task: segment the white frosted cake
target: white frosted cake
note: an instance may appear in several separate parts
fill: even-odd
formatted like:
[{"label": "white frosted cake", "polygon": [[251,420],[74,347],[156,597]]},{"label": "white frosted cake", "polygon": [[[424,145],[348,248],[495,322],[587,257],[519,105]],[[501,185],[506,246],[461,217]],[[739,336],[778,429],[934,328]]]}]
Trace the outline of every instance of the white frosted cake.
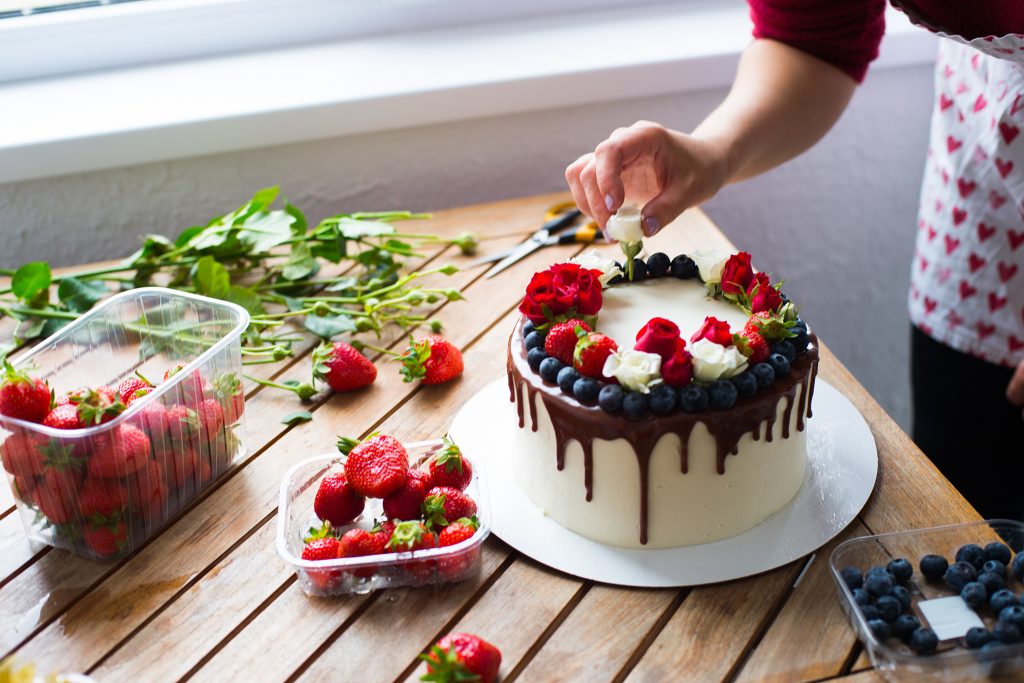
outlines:
[{"label": "white frosted cake", "polygon": [[[634,281],[625,281],[609,262],[592,255],[581,266],[562,263],[534,276],[508,347],[509,387],[521,427],[516,433],[517,483],[534,503],[560,525],[599,542],[629,548],[663,548],[711,542],[746,531],[789,504],[803,483],[807,457],[805,433],[818,357],[816,341],[774,284],[749,268],[749,254],[704,257],[701,269],[690,257],[656,254],[639,264]],[[573,342],[565,328],[574,328],[577,340],[570,366],[565,352]],[[593,280],[605,281],[596,295]]]}]

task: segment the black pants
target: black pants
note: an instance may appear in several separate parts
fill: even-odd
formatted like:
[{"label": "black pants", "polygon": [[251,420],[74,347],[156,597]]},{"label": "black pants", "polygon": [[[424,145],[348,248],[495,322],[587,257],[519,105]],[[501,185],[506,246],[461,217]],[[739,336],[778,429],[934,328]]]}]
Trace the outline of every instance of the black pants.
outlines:
[{"label": "black pants", "polygon": [[1021,408],[1011,404],[1005,397],[1005,391],[1014,369],[992,364],[949,348],[912,326],[911,341],[911,371],[913,407],[912,439],[983,517],[1021,519],[1024,515],[1024,423]]}]

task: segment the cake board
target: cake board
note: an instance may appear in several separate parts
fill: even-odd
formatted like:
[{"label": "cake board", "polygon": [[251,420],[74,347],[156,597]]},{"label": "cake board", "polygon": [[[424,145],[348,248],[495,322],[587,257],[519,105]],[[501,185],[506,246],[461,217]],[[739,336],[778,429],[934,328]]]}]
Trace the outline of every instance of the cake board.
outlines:
[{"label": "cake board", "polygon": [[807,422],[808,462],[802,487],[787,506],[753,528],[735,536],[710,543],[665,549],[628,549],[604,544],[573,533],[545,515],[518,486],[513,470],[516,460],[514,431],[519,429],[515,405],[509,401],[507,382],[502,378],[487,385],[465,404],[456,416],[449,433],[471,461],[484,471],[491,508],[491,530],[509,545],[545,565],[581,578],[617,585],[641,587],[680,587],[727,581],[766,572],[811,553],[841,532],[860,512],[873,490],[878,466],[877,451],[871,431],[860,412],[836,388],[817,377],[813,405],[813,418]]}]

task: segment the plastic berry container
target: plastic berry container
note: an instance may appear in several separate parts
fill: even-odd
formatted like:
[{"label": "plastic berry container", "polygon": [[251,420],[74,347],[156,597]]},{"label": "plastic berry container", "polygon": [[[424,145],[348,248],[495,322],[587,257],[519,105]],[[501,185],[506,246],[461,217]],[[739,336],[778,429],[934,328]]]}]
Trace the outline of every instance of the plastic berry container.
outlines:
[{"label": "plastic berry container", "polygon": [[[931,611],[924,603],[941,598],[950,598],[960,595],[940,579],[928,579],[920,572],[919,561],[925,554],[941,555],[953,565],[958,548],[968,544],[986,545],[995,542],[1003,543],[1011,549],[1014,557],[1024,549],[1024,524],[1009,520],[989,520],[961,524],[854,538],[841,544],[832,553],[829,562],[842,607],[876,670],[889,681],[948,681],[981,680],[1011,674],[1024,669],[1024,641],[979,649],[968,648],[964,637],[950,636],[940,639],[934,654],[918,655],[908,645],[896,637],[880,640],[871,629],[841,573],[844,567],[856,567],[865,574],[870,567],[885,566],[893,559],[906,558],[913,567],[913,575],[906,584],[911,600],[910,613],[918,618],[922,625],[940,629],[925,616]],[[987,603],[976,610],[958,604],[953,613],[971,610],[990,632],[998,619]],[[1024,586],[1007,564],[1006,588],[1020,598],[1024,592]],[[952,619],[955,623],[966,623],[945,613],[942,620]]]},{"label": "plastic berry container", "polygon": [[[123,557],[139,547],[233,464],[245,452],[238,434],[244,413],[244,393],[242,383],[241,335],[249,323],[248,312],[235,304],[163,288],[147,286],[112,296],[11,363],[48,383],[57,395],[83,387],[109,386],[115,390],[124,379],[138,374],[154,382],[155,388],[108,422],[80,429],[57,429],[0,415],[0,457],[30,541],[64,549],[95,560]],[[111,452],[124,453],[130,443],[135,458],[110,458]],[[165,372],[178,367],[165,381]]]},{"label": "plastic berry container", "polygon": [[[322,561],[301,560],[305,536],[310,528],[320,527],[321,522],[313,512],[313,503],[321,478],[344,468],[345,456],[335,453],[310,458],[295,464],[284,476],[280,490],[276,544],[279,555],[295,570],[300,586],[307,595],[321,597],[368,593],[376,590],[395,587],[436,585],[464,580],[479,574],[481,565],[481,546],[490,532],[490,512],[479,468],[474,468],[472,479],[465,491],[477,504],[478,529],[472,537],[456,545],[413,551]],[[404,444],[412,467],[426,469],[432,456],[445,447],[441,439]],[[367,498],[362,514],[350,524],[338,529],[339,534],[356,527],[369,530],[385,517],[381,499]]]}]

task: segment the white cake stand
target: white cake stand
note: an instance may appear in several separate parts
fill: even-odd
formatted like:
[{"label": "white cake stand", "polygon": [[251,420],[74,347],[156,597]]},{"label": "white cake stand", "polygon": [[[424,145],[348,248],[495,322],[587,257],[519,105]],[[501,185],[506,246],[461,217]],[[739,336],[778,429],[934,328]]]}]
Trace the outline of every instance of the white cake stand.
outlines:
[{"label": "white cake stand", "polygon": [[585,579],[627,586],[650,587],[690,586],[736,579],[771,570],[810,553],[832,539],[855,518],[871,494],[877,473],[877,451],[870,429],[859,412],[836,388],[817,378],[813,400],[813,417],[807,424],[808,465],[802,487],[790,504],[757,526],[736,536],[706,544],[664,549],[628,549],[602,544],[569,531],[545,515],[518,487],[513,470],[517,459],[512,434],[519,427],[515,407],[509,400],[507,383],[503,378],[488,385],[465,404],[450,427],[453,438],[477,467],[483,467],[490,499],[492,531],[506,543],[545,565]]}]

